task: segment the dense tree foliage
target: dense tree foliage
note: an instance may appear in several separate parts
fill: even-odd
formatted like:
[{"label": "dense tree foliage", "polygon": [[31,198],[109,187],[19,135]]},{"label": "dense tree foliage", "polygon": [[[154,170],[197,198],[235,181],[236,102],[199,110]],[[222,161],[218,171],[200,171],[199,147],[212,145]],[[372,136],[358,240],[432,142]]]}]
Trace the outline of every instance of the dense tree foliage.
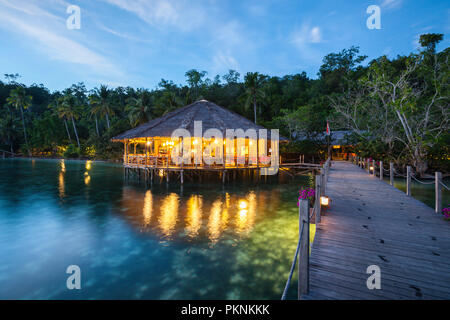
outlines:
[{"label": "dense tree foliage", "polygon": [[[449,110],[448,65],[449,49],[436,53],[436,45],[443,39],[441,34],[429,34],[420,36],[421,52],[389,60],[385,55],[363,65],[367,57],[359,54],[359,48],[353,47],[325,56],[316,80],[303,73],[279,77],[250,72],[242,77],[236,70],[230,70],[227,74],[210,79],[206,71],[190,70],[185,73],[187,85],[178,85],[169,80],[162,79],[156,89],[123,87],[111,88],[103,85],[88,91],[83,83],[78,83],[60,92],[51,92],[42,85],[25,86],[19,83],[19,74],[6,74],[4,82],[0,81],[0,149],[26,155],[80,157],[99,159],[120,159],[123,145],[110,142],[112,136],[200,99],[206,99],[236,112],[267,128],[279,128],[282,134],[293,141],[281,149],[287,152],[298,152],[318,158],[325,155],[324,150],[323,132],[328,120],[333,130],[348,129],[355,133],[350,138],[358,151],[363,155],[394,160],[400,163],[413,162],[421,173],[431,167],[448,169],[449,145],[448,120]],[[300,130],[306,135],[307,140],[299,141],[294,140]]]}]

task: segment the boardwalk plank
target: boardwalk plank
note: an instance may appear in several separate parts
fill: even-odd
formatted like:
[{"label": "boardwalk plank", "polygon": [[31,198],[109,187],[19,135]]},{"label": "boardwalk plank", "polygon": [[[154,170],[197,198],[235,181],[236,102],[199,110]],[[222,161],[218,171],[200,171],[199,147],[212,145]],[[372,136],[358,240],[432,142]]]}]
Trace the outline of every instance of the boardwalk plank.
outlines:
[{"label": "boardwalk plank", "polygon": [[[333,162],[327,186],[327,194],[332,200],[331,207],[323,215],[323,219],[317,227],[316,238],[312,246],[310,273],[310,293],[304,299],[450,299],[450,224],[424,204],[361,170],[356,166],[346,162]],[[366,281],[369,276],[366,272],[367,267],[374,264],[381,268],[381,290],[369,290],[366,285]]]}]

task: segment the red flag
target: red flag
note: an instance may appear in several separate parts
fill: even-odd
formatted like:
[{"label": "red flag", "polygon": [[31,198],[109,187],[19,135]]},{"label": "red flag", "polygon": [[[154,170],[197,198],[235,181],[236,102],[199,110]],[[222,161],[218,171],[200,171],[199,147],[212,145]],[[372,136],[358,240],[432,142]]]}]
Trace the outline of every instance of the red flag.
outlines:
[{"label": "red flag", "polygon": [[329,123],[327,120],[326,134],[327,135],[329,136],[330,134],[330,128]]}]

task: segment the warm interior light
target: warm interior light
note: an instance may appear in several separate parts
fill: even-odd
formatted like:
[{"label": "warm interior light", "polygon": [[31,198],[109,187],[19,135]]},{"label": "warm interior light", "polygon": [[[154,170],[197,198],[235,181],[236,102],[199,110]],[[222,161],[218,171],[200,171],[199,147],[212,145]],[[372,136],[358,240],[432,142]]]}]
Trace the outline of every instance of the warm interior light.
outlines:
[{"label": "warm interior light", "polygon": [[150,146],[151,142],[149,140],[147,143],[147,146]]},{"label": "warm interior light", "polygon": [[241,200],[240,202],[239,200],[239,208],[242,209],[246,209],[248,205],[246,201],[245,200]]},{"label": "warm interior light", "polygon": [[374,170],[374,167],[372,166],[371,165],[369,169],[372,171]]},{"label": "warm interior light", "polygon": [[214,142],[216,144],[218,144],[218,140],[216,138]]},{"label": "warm interior light", "polygon": [[249,143],[250,147],[252,145],[252,141],[250,141]]},{"label": "warm interior light", "polygon": [[321,196],[320,198],[320,202],[322,206],[328,206],[329,204],[329,198],[325,196]]},{"label": "warm interior light", "polygon": [[194,140],[193,143],[195,145],[199,142],[196,140]]}]

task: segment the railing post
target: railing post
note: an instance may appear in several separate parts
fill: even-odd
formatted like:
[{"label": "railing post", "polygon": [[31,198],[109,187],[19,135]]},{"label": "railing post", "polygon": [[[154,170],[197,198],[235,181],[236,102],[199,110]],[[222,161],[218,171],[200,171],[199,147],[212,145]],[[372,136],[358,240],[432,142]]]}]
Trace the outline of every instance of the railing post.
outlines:
[{"label": "railing post", "polygon": [[370,160],[368,159],[366,159],[366,170],[367,168],[369,175],[370,173]]},{"label": "railing post", "polygon": [[301,239],[299,251],[298,272],[298,298],[300,301],[302,294],[308,294],[309,290],[309,200],[303,199],[299,201],[299,235]]},{"label": "railing post", "polygon": [[321,210],[320,197],[322,196],[321,189],[321,182],[322,178],[320,174],[319,174],[317,175],[316,176],[316,183],[315,202],[315,222],[316,224],[320,223],[321,219]]},{"label": "railing post", "polygon": [[390,185],[394,186],[394,163],[392,162],[390,162]]},{"label": "railing post", "polygon": [[380,163],[380,170],[379,168],[380,176],[380,180],[383,181],[383,169],[384,171],[383,166],[383,161],[378,162]]},{"label": "railing post", "polygon": [[409,196],[411,196],[411,166],[407,166],[407,173],[406,182],[407,184],[406,189],[406,194]]},{"label": "railing post", "polygon": [[326,185],[325,174],[323,173],[321,173],[321,193],[324,194],[325,194],[326,190]]},{"label": "railing post", "polygon": [[442,173],[440,172],[435,172],[435,209],[436,213],[441,213],[442,211],[442,188],[441,184],[442,178]]}]

